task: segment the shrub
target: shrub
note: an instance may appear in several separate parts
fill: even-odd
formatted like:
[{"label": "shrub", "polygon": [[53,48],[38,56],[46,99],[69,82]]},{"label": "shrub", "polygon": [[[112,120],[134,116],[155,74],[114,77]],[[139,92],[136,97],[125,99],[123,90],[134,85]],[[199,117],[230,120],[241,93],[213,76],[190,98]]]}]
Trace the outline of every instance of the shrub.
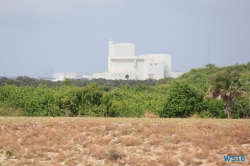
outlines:
[{"label": "shrub", "polygon": [[6,155],[8,158],[13,156],[13,153],[11,151],[7,150],[6,153]]},{"label": "shrub", "polygon": [[110,150],[109,153],[109,158],[112,160],[118,160],[116,159],[120,158],[120,154],[115,150]]},{"label": "shrub", "polygon": [[195,112],[199,112],[203,98],[203,94],[199,93],[196,89],[185,82],[175,82],[173,86],[171,87],[168,98],[166,103],[165,108],[161,113],[160,111],[160,117],[188,117],[195,113]]}]

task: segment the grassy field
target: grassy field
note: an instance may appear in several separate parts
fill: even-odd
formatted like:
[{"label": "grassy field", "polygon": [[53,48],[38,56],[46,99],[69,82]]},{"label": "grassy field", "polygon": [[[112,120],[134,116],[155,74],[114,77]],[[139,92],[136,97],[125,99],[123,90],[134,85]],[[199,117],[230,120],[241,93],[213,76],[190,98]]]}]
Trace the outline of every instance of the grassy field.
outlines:
[{"label": "grassy field", "polygon": [[[18,165],[52,165],[56,166],[63,165],[72,166],[79,165],[140,165],[144,166],[151,165],[168,165],[172,166],[181,165],[244,165],[250,165],[250,120],[241,119],[237,120],[217,119],[187,119],[131,118],[63,118],[41,117],[0,117],[0,166]],[[224,155],[244,156],[246,161],[231,162],[224,162]]]}]

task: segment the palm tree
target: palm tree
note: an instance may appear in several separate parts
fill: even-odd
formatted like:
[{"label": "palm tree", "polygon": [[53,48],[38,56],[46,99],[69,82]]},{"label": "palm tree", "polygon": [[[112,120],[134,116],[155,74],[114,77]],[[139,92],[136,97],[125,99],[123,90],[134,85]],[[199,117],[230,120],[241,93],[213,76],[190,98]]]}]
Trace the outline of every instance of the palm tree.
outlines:
[{"label": "palm tree", "polygon": [[239,80],[239,76],[240,76],[238,72],[234,70],[235,71],[230,71],[230,69],[227,70],[221,72],[216,75],[212,81],[212,85],[208,90],[205,96],[205,98],[212,98],[221,99],[225,101],[226,102],[225,107],[226,105],[226,111],[228,119],[231,119],[232,117],[232,105],[234,102],[233,98],[238,97],[245,95],[246,92],[242,90],[242,86]]}]

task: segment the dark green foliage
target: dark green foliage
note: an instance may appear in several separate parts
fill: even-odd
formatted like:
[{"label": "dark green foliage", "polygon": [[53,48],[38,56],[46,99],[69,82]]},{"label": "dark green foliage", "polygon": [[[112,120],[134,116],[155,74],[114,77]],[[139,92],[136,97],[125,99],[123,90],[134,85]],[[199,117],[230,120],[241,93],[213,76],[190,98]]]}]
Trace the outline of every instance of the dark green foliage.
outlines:
[{"label": "dark green foliage", "polygon": [[119,153],[115,150],[110,150],[109,153],[109,158],[112,160],[116,160],[121,157]]},{"label": "dark green foliage", "polygon": [[215,64],[210,64],[212,63],[205,65],[205,67],[209,69],[216,68]]},{"label": "dark green foliage", "polygon": [[141,110],[140,105],[137,104],[138,99],[139,101],[138,95],[136,95],[133,93],[133,89],[128,86],[122,86],[124,87],[114,89],[110,92],[105,94],[105,95],[102,100],[103,105],[107,106],[106,107],[106,116],[115,117],[140,117],[143,115],[142,108]]},{"label": "dark green foliage", "polygon": [[232,118],[242,118],[250,114],[249,102],[250,88],[250,62],[246,65],[241,65],[237,64],[233,66],[219,68],[212,64],[207,64],[205,68],[193,69],[189,72],[184,74],[176,79],[170,78],[165,78],[157,81],[152,79],[142,81],[134,80],[107,80],[103,79],[85,80],[73,80],[67,79],[64,81],[52,82],[47,80],[35,79],[24,76],[19,77],[15,79],[11,79],[4,77],[0,78],[0,116],[16,116],[20,115],[27,116],[85,116],[120,117],[143,117],[146,113],[152,113],[161,117],[189,117],[198,114],[203,118],[226,118],[225,109],[225,105],[223,101],[212,99],[204,99],[205,94],[210,86],[215,82],[218,82],[213,88],[220,89],[223,87],[227,89],[234,90],[240,89],[246,91],[248,94],[241,98],[234,98],[235,101],[242,106],[242,108],[234,104],[232,106],[233,113]]},{"label": "dark green foliage", "polygon": [[175,82],[171,88],[168,95],[165,107],[165,109],[161,112],[160,116],[163,117],[188,117],[197,112],[199,113],[200,111],[201,104],[203,100],[203,95],[200,93],[194,88],[185,82]]},{"label": "dark green foliage", "polygon": [[101,106],[101,100],[103,96],[104,92],[100,86],[94,83],[90,84],[85,87],[83,87],[77,92],[77,96],[79,104],[79,111],[78,115],[84,116],[82,115],[95,116],[104,116],[105,114],[105,108],[102,104]]},{"label": "dark green foliage", "polygon": [[243,96],[245,95],[245,91],[243,91],[242,83],[241,83],[239,79],[240,77],[238,66],[236,64],[236,66],[229,68],[226,70],[220,72],[215,75],[211,82],[211,85],[206,93],[206,98],[208,98],[221,99],[225,101],[226,109],[227,114],[228,118],[232,118],[232,111],[233,113],[232,106],[234,104],[238,104],[234,102],[235,97]]},{"label": "dark green foliage", "polygon": [[62,81],[62,85],[67,86],[72,86],[72,83],[70,79],[68,78],[66,78],[66,79]]},{"label": "dark green foliage", "polygon": [[7,150],[6,152],[6,156],[9,158],[13,156],[13,153],[11,151]]},{"label": "dark green foliage", "polygon": [[200,117],[205,118],[226,118],[226,114],[224,108],[224,102],[220,100],[210,99],[204,99],[202,103],[201,104],[202,108],[201,109],[202,111],[200,113]]},{"label": "dark green foliage", "polygon": [[137,85],[138,84],[143,84],[148,86],[152,86],[156,85],[157,81],[158,80],[147,79],[149,80],[115,80],[95,79],[91,80],[83,79],[66,79],[63,81],[61,81],[53,82],[49,80],[37,79],[32,78],[25,76],[21,76],[14,79],[4,77],[0,77],[0,86],[4,86],[5,84],[21,86],[30,86],[37,87],[40,85],[42,85],[46,87],[56,87],[68,84],[68,85],[72,85],[76,86],[81,87],[85,86],[89,84],[95,83],[102,86],[116,87],[120,87],[126,85],[132,86],[133,87]]}]

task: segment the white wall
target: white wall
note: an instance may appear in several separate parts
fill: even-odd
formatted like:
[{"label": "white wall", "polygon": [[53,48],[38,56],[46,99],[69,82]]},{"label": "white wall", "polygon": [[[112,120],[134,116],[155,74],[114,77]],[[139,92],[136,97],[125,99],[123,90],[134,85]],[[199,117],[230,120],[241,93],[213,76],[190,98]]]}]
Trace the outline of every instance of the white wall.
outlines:
[{"label": "white wall", "polygon": [[117,70],[115,69],[117,65],[116,66],[116,62],[115,64],[111,59],[115,57],[134,57],[135,55],[135,48],[133,44],[129,43],[121,43],[115,44],[111,39],[109,42],[109,48],[108,65],[108,71],[110,72],[114,72]]},{"label": "white wall", "polygon": [[135,48],[133,44],[125,43],[121,43],[123,44],[114,44],[114,56],[119,57],[128,57],[135,56]]},{"label": "white wall", "polygon": [[93,74],[93,78],[96,79],[103,78],[109,80],[127,80],[126,77],[127,74],[129,76],[128,80],[134,80],[136,79],[136,75],[135,73],[127,72],[115,72],[117,73],[109,72],[104,72],[102,73],[95,73]]},{"label": "white wall", "polygon": [[145,78],[145,72],[144,61],[146,60],[142,59],[137,59],[136,61],[136,65],[135,69],[136,79],[140,80],[144,80]]},{"label": "white wall", "polygon": [[163,61],[164,63],[164,67],[166,71],[171,71],[171,56],[168,54],[145,54],[144,56],[152,57],[151,58],[152,60],[157,61]]},{"label": "white wall", "polygon": [[135,74],[133,73],[113,73],[113,80],[127,80],[126,77],[127,74],[129,76],[128,80],[135,80]]},{"label": "white wall", "polygon": [[114,71],[120,72],[127,71],[127,72],[129,71],[133,71],[135,70],[134,65],[134,60],[132,59],[123,59],[119,60],[112,60],[112,63],[114,63]]},{"label": "white wall", "polygon": [[128,56],[130,57],[135,56],[135,48],[134,44],[128,43],[114,43],[111,39],[109,42],[109,56],[112,57],[128,57]]},{"label": "white wall", "polygon": [[164,62],[156,61],[148,61],[147,64],[147,79],[149,79],[149,75],[152,75],[154,79],[158,79],[156,80],[163,78],[164,78]]},{"label": "white wall", "polygon": [[70,78],[71,79],[81,79],[83,75],[78,73],[54,73],[53,78],[58,79]]}]

